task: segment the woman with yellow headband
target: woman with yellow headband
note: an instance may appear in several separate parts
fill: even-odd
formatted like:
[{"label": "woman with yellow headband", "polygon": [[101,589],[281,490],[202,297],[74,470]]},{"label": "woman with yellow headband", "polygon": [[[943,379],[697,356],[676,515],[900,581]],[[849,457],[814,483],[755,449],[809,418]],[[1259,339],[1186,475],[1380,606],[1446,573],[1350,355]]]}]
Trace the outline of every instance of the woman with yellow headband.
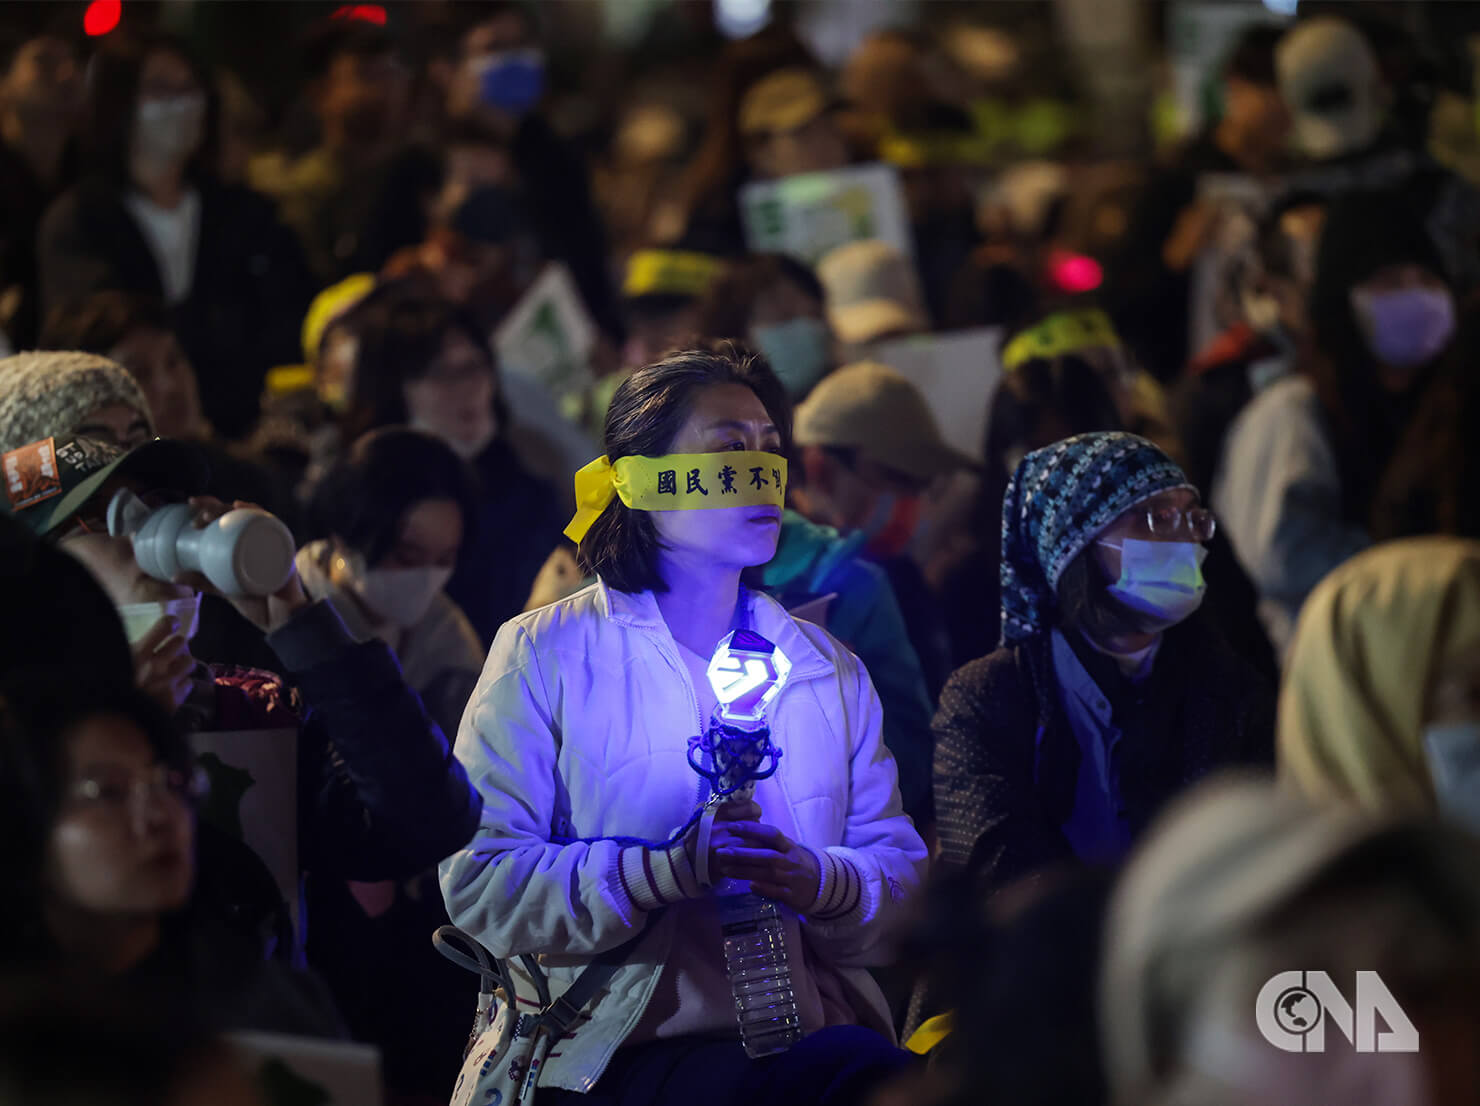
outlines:
[{"label": "woman with yellow headband", "polygon": [[[621,1102],[640,1089],[645,1103],[854,1102],[902,1063],[884,997],[864,967],[885,961],[883,943],[901,920],[924,875],[926,848],[901,808],[894,764],[882,742],[880,703],[861,664],[833,638],[743,582],[775,553],[786,483],[791,414],[781,384],[762,358],[726,345],[671,355],[632,374],[614,394],[605,425],[606,455],[577,474],[578,512],[567,530],[594,585],[502,626],[457,735],[456,752],[485,800],[481,827],[471,843],[442,864],[442,887],[451,918],[501,958],[540,954],[557,995],[599,954],[638,938],[574,1032],[554,1042],[540,1075],[541,1103],[563,1101],[569,1091]],[[698,830],[679,835],[711,789],[688,763],[689,739],[704,729],[717,701],[705,672],[720,641],[742,627],[762,635],[790,660],[791,674],[765,714],[781,756],[774,775],[757,781],[752,799],[721,806],[701,856]],[[750,1061],[739,1039],[712,882],[740,878],[780,908],[803,1038],[783,1054]]]}]

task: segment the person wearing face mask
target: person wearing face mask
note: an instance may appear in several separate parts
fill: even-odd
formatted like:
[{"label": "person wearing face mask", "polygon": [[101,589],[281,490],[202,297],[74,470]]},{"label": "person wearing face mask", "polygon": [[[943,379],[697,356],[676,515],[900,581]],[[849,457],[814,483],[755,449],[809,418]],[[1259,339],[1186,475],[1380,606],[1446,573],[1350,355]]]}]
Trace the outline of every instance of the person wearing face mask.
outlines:
[{"label": "person wearing face mask", "polygon": [[544,561],[560,540],[562,500],[553,487],[527,470],[522,436],[510,422],[496,362],[481,330],[466,313],[443,300],[422,296],[412,290],[403,295],[387,293],[357,317],[358,346],[347,425],[350,435],[381,427],[404,425],[433,434],[471,465],[477,477],[476,511],[468,521],[474,537],[463,543],[447,593],[460,606],[485,642],[491,640],[501,622],[519,612]]},{"label": "person wearing face mask", "polygon": [[825,292],[815,273],[802,263],[784,254],[761,254],[741,260],[714,281],[699,308],[698,334],[710,340],[739,337],[764,354],[794,402],[800,402],[835,364],[834,342],[824,312]]},{"label": "person wearing face mask", "polygon": [[41,33],[7,41],[0,48],[0,199],[0,303],[0,328],[14,350],[33,345],[39,325],[39,280],[35,229],[48,205],[72,184],[78,169],[74,142],[81,98],[81,72],[73,31],[63,18]]},{"label": "person wearing face mask", "polygon": [[877,363],[862,362],[839,369],[826,377],[797,408],[796,438],[800,449],[801,479],[791,493],[794,507],[812,522],[831,527],[846,535],[862,533],[864,553],[885,571],[906,620],[910,641],[919,659],[932,702],[936,699],[951,669],[949,641],[939,599],[929,588],[911,549],[932,522],[926,494],[942,477],[975,467],[974,462],[945,442],[922,393],[899,372]]},{"label": "person wearing face mask", "polygon": [[1280,777],[1312,800],[1355,804],[1373,810],[1399,807],[1441,812],[1480,831],[1480,778],[1475,769],[1480,748],[1480,542],[1450,537],[1425,537],[1385,543],[1351,559],[1324,579],[1306,602],[1289,655],[1281,691],[1277,748]]},{"label": "person wearing face mask", "polygon": [[1012,475],[1003,507],[1001,646],[953,674],[936,713],[934,782],[943,864],[995,889],[1061,860],[1108,866],[1121,859],[1165,801],[1191,782],[1224,765],[1271,761],[1274,693],[1198,613],[1205,591],[1201,565],[1216,524],[1179,468],[1153,444],[1128,433],[1081,434],[1028,454]]},{"label": "person wearing face mask", "polygon": [[47,316],[99,291],[114,290],[152,296],[165,303],[182,348],[199,373],[200,402],[209,421],[226,438],[242,437],[255,420],[267,368],[294,359],[297,327],[312,291],[308,273],[294,238],[276,218],[268,201],[247,189],[220,183],[209,165],[215,132],[208,76],[178,41],[160,34],[142,38],[110,37],[91,61],[81,132],[88,173],[49,209],[38,230],[42,307]]},{"label": "person wearing face mask", "polygon": [[386,428],[363,436],[317,488],[309,510],[312,530],[326,536],[301,548],[296,563],[310,597],[332,599],[353,636],[361,640],[380,638],[394,650],[408,681],[446,733],[455,731],[482,664],[482,648],[470,622],[445,591],[477,513],[473,476],[463,460],[436,436],[416,430]]},{"label": "person wearing face mask", "polygon": [[1260,391],[1230,425],[1209,500],[1227,526],[1234,549],[1261,596],[1260,614],[1278,651],[1286,648],[1304,597],[1326,573],[1369,543],[1376,494],[1424,397],[1437,380],[1454,339],[1458,313],[1454,285],[1425,221],[1410,207],[1411,193],[1358,192],[1330,203],[1321,237],[1308,308],[1310,336],[1298,359],[1298,371]]},{"label": "person wearing face mask", "polygon": [[[485,652],[471,623],[444,591],[477,512],[473,473],[449,447],[429,433],[389,427],[363,436],[318,487],[308,512],[314,531],[327,536],[304,547],[296,558],[300,576],[310,597],[331,600],[355,639],[384,641],[394,652],[407,682],[445,732],[455,734],[482,667]],[[354,995],[345,1012],[355,1036],[380,1044],[387,1083],[400,1094],[442,1094],[456,1077],[469,1005],[475,1001],[476,981],[438,956],[424,937],[448,922],[432,866],[407,881],[348,885],[347,893],[360,907],[339,912],[332,948],[324,948],[315,962],[339,995]],[[365,986],[364,963],[382,964],[371,986]]]},{"label": "person wearing face mask", "polygon": [[[203,529],[227,512],[224,503],[195,496],[207,478],[201,456],[187,444],[158,438],[128,453],[100,441],[59,434],[29,443],[0,438],[6,479],[1,509],[84,565],[114,603],[133,649],[136,681],[192,733],[251,731],[266,741],[292,733],[297,792],[292,797],[297,870],[277,869],[277,915],[261,936],[272,947],[301,950],[307,937],[309,959],[316,957],[314,928],[287,930],[283,898],[309,897],[308,916],[333,930],[335,878],[407,879],[465,841],[477,816],[478,801],[460,768],[451,763],[447,743],[383,642],[355,642],[330,601],[310,602],[295,572],[272,595],[234,594],[228,601],[259,630],[287,677],[234,664],[200,664],[191,652],[202,592],[223,593],[202,574],[182,572],[171,578],[145,551],[160,555],[160,541],[137,545],[145,531],[125,524],[175,504],[188,503],[190,524]],[[261,545],[244,540],[228,560],[234,581],[260,560]],[[264,532],[258,521],[256,533],[281,550],[282,542]],[[302,882],[306,871],[324,878]],[[291,548],[279,563],[291,566]]]},{"label": "person wearing face mask", "polygon": [[447,88],[446,113],[452,124],[506,148],[521,192],[526,199],[528,219],[545,257],[567,264],[588,311],[607,337],[620,344],[624,331],[607,255],[607,233],[591,196],[589,168],[573,148],[557,134],[539,111],[548,83],[547,66],[534,7],[500,0],[467,6]]}]

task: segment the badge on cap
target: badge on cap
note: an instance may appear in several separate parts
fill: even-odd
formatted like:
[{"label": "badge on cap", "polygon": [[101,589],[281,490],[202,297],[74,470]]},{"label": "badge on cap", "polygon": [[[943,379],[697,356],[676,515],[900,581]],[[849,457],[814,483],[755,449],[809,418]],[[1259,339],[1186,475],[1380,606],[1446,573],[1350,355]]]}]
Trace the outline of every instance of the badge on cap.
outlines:
[{"label": "badge on cap", "polygon": [[53,438],[47,438],[5,453],[0,463],[3,468],[7,496],[12,512],[18,512],[61,494],[63,490],[57,464]]}]

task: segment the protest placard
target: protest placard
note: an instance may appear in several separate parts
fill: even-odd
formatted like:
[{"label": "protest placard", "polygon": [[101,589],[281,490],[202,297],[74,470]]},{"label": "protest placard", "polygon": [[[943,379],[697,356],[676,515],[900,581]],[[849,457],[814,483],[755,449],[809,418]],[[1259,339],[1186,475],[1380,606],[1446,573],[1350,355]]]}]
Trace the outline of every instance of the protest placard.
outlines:
[{"label": "protest placard", "polygon": [[755,252],[781,252],[812,265],[834,247],[865,239],[883,239],[908,257],[914,253],[907,210],[897,170],[891,166],[874,164],[823,172],[800,174],[774,180],[752,182],[741,188],[741,206],[748,248]]}]

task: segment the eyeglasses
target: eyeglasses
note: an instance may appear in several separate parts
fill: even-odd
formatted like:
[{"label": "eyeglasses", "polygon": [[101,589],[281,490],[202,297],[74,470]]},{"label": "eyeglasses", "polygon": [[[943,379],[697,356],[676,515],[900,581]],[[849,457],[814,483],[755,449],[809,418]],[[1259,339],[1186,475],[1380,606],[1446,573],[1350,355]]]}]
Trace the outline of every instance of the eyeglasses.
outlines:
[{"label": "eyeglasses", "polygon": [[1200,507],[1195,507],[1185,510],[1169,506],[1149,507],[1145,514],[1146,526],[1151,534],[1160,538],[1176,538],[1185,526],[1190,533],[1192,540],[1199,542],[1209,541],[1216,532],[1216,518],[1210,510]]},{"label": "eyeglasses", "polygon": [[193,806],[203,800],[209,791],[209,782],[204,770],[199,767],[186,771],[164,764],[156,764],[137,772],[107,771],[78,780],[69,790],[69,798],[78,804],[95,809],[105,809],[121,813],[130,810],[134,804],[168,796]]}]

